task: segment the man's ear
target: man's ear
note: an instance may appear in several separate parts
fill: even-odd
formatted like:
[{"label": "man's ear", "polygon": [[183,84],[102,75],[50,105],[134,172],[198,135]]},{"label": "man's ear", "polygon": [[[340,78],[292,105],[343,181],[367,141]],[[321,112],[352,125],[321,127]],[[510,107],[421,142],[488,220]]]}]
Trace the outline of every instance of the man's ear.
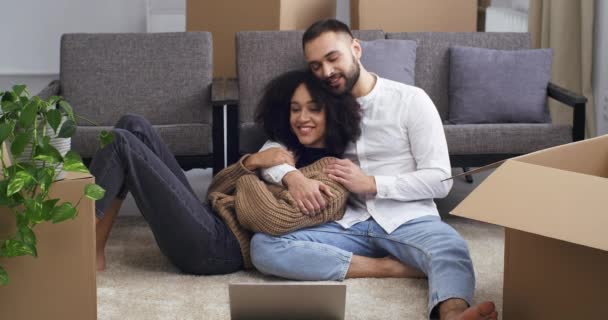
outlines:
[{"label": "man's ear", "polygon": [[360,60],[362,54],[362,50],[359,39],[353,38],[352,45],[351,43],[351,48],[353,55],[357,58],[355,59]]}]

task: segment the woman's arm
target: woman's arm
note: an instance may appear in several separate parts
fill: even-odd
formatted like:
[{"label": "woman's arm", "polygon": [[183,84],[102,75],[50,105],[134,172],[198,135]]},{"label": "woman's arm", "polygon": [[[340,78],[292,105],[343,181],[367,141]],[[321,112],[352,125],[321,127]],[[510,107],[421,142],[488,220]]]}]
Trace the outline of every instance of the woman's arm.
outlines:
[{"label": "woman's arm", "polygon": [[316,225],[326,222],[341,219],[344,214],[348,192],[343,186],[329,178],[322,170],[328,163],[330,158],[323,158],[300,170],[307,178],[322,182],[330,188],[331,196],[324,195],[327,205],[318,215],[303,215],[290,193],[283,187],[272,184],[266,184],[254,175],[246,175],[239,178],[236,184],[235,207],[236,214],[240,224],[247,229],[272,235],[282,235],[302,228]]}]

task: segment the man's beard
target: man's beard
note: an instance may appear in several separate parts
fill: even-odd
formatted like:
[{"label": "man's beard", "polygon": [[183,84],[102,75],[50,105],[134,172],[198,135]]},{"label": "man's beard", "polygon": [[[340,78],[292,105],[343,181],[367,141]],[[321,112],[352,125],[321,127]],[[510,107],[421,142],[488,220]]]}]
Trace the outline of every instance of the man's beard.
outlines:
[{"label": "man's beard", "polygon": [[360,68],[354,56],[352,58],[354,68],[349,72],[345,74],[344,73],[340,74],[345,78],[345,84],[343,89],[338,88],[334,88],[328,85],[326,80],[323,82],[329,91],[336,95],[340,95],[346,93],[351,93],[352,89],[358,80],[360,75]]}]

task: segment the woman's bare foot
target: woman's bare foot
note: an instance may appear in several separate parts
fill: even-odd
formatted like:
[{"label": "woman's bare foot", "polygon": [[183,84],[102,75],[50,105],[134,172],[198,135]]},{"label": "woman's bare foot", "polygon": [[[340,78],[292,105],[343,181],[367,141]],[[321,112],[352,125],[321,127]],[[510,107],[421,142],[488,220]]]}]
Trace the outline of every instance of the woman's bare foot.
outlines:
[{"label": "woman's bare foot", "polygon": [[105,270],[106,266],[105,261],[105,248],[108,237],[113,225],[115,219],[122,204],[122,200],[116,198],[111,204],[109,208],[105,211],[102,219],[96,218],[96,265],[97,271],[101,271]]},{"label": "woman's bare foot", "polygon": [[104,271],[106,267],[105,262],[105,255],[102,250],[101,254],[98,250],[96,257],[97,271]]},{"label": "woman's bare foot", "polygon": [[469,307],[465,301],[461,299],[449,299],[440,304],[440,319],[445,320],[498,320],[498,315],[494,303],[488,301],[480,303],[474,306]]}]

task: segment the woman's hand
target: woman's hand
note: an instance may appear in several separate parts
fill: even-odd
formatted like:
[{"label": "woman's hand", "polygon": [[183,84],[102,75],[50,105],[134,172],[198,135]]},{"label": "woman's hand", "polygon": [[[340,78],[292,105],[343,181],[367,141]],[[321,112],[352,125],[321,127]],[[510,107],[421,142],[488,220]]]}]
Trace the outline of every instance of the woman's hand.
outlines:
[{"label": "woman's hand", "polygon": [[293,153],[282,148],[274,147],[252,154],[244,160],[244,165],[248,170],[253,171],[259,169],[267,168],[282,164],[288,164],[295,167],[295,161]]}]

